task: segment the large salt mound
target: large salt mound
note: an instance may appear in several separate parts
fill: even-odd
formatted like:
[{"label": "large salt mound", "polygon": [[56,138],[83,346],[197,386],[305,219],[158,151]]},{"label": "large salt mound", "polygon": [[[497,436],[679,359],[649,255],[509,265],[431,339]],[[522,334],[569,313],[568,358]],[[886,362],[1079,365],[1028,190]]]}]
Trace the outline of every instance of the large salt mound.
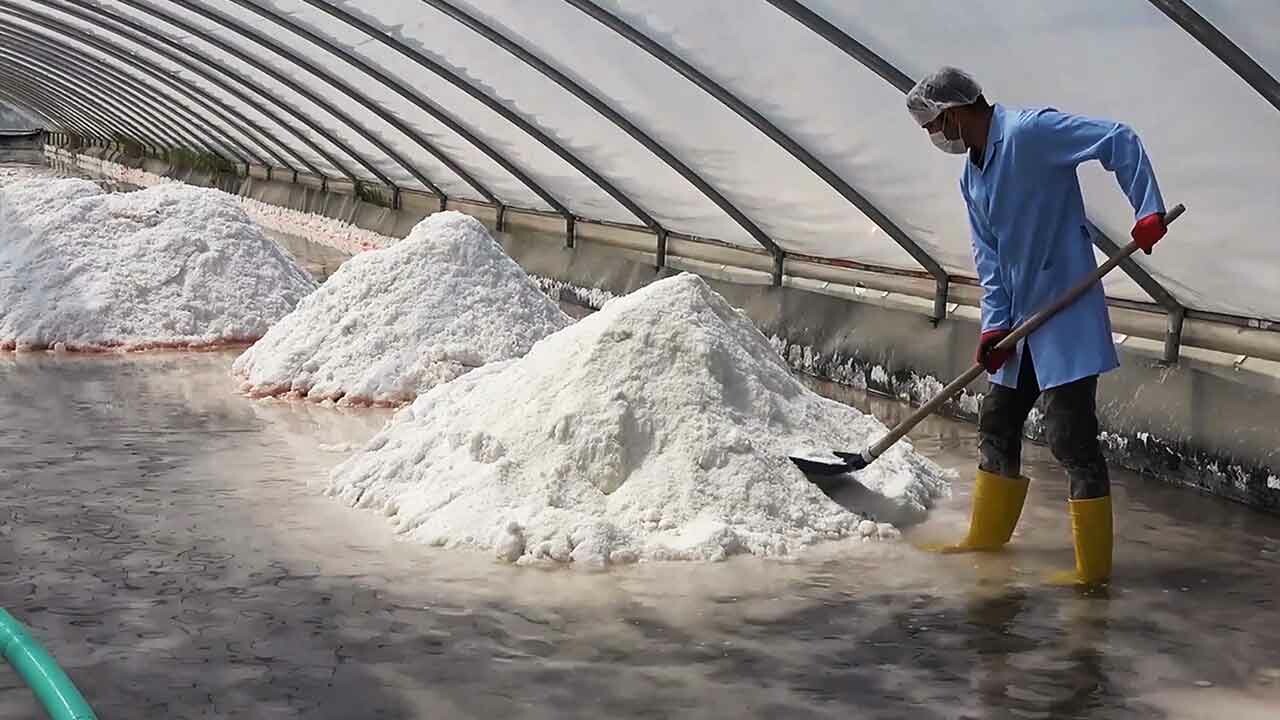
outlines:
[{"label": "large salt mound", "polygon": [[19,177],[0,182],[0,216],[6,224],[13,222],[29,222],[31,218],[45,215],[79,199],[102,195],[106,192],[95,183],[85,179],[75,178]]},{"label": "large salt mound", "polygon": [[411,401],[421,393],[482,365],[523,356],[538,340],[569,325],[571,321],[504,252],[478,221],[457,211],[435,213],[417,225],[405,239],[385,249],[367,251],[348,260],[325,283],[233,363],[233,372],[243,380],[243,389],[251,395],[294,394],[314,400],[340,400],[345,403],[397,404]]},{"label": "large salt mound", "polygon": [[[487,547],[509,561],[571,561],[596,565],[644,559],[716,559],[739,552],[780,556],[812,543],[866,533],[896,535],[892,528],[863,520],[827,497],[787,460],[789,450],[863,447],[886,430],[876,419],[811,392],[801,384],[750,321],[693,274],[671,277],[606,304],[601,311],[538,343],[525,358],[483,368],[425,394],[401,412],[365,448],[332,471],[327,491],[354,506],[385,512],[400,532],[430,545]],[[901,442],[857,477],[870,490],[923,506],[945,489],[948,473]]]},{"label": "large salt mound", "polygon": [[[93,350],[165,347],[202,347],[254,341],[316,287],[315,282],[247,217],[233,197],[217,191],[182,185],[166,185],[131,193],[95,194],[52,203],[35,200],[39,187],[23,185],[9,200],[10,186],[6,184],[0,209],[0,348]],[[46,188],[70,196],[89,190],[81,184],[79,191],[65,181],[48,181]]]}]

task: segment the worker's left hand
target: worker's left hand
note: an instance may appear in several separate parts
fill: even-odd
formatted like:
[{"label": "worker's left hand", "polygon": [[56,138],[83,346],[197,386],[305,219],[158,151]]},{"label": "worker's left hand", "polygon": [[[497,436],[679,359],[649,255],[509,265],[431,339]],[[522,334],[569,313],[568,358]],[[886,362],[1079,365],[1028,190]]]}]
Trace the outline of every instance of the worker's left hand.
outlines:
[{"label": "worker's left hand", "polygon": [[1150,255],[1155,244],[1166,234],[1167,230],[1162,213],[1153,213],[1143,217],[1136,222],[1131,234],[1133,239],[1146,255]]}]

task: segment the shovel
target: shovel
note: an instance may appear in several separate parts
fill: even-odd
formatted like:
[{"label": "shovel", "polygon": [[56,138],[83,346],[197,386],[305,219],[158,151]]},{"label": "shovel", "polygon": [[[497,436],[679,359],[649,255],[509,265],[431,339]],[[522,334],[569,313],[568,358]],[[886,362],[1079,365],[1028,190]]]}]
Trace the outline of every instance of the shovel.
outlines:
[{"label": "shovel", "polygon": [[[981,364],[976,363],[910,416],[901,422],[875,444],[860,452],[832,451],[840,462],[832,462],[793,456],[789,458],[805,473],[817,476],[834,476],[865,468],[938,408],[958,394],[986,370]],[[1132,241],[1053,304],[1041,310],[1019,325],[992,349],[1013,351],[1018,342],[1036,330],[1057,313],[1074,302],[1110,271],[1139,249],[1136,241]],[[1166,227],[1186,211],[1185,205],[1178,204],[1163,215]]]}]

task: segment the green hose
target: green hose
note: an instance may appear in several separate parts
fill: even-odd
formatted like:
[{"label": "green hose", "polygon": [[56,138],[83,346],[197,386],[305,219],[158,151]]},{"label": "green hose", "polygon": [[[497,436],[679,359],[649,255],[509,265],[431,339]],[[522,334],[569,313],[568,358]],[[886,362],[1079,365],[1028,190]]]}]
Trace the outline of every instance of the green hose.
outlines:
[{"label": "green hose", "polygon": [[0,652],[24,680],[40,702],[51,720],[96,720],[96,716],[72,682],[56,662],[37,641],[29,634],[21,623],[14,618],[4,609],[0,609]]}]

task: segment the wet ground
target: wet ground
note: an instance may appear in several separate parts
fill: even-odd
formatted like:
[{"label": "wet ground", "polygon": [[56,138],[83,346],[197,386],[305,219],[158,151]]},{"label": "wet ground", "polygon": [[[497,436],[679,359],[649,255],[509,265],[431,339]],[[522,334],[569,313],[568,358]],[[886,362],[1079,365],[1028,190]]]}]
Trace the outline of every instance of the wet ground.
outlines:
[{"label": "wet ground", "polygon": [[[789,562],[737,558],[717,565],[649,564],[601,574],[509,568],[481,554],[431,549],[398,541],[382,518],[344,507],[309,486],[385,420],[386,411],[347,411],[237,397],[226,374],[234,353],[116,357],[0,356],[0,603],[26,622],[61,661],[103,718],[744,718],[1280,718],[1280,521],[1242,507],[1117,472],[1117,580],[1109,592],[1089,595],[1042,586],[1041,573],[1071,563],[1062,477],[1040,447],[1028,450],[1035,484],[1013,551],[999,555],[942,558],[918,552],[908,543],[841,545]],[[972,464],[974,427],[937,418],[913,434],[916,445],[945,464],[964,470]],[[907,540],[958,534],[966,521],[968,478]],[[0,665],[0,718],[41,718],[26,688]],[[893,402],[848,396],[890,422],[904,410]]]}]

